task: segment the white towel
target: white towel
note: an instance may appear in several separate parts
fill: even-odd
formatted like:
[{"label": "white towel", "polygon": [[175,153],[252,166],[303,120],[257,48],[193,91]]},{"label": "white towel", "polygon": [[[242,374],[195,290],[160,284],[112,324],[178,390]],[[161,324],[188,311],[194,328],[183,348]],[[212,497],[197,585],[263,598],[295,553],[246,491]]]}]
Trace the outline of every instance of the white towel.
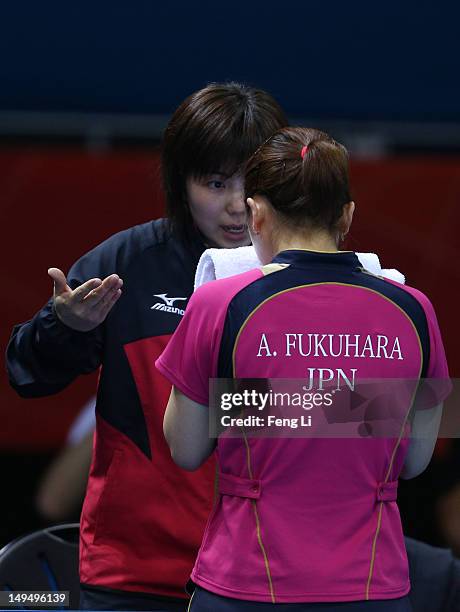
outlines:
[{"label": "white towel", "polygon": [[380,264],[379,257],[374,253],[356,253],[364,269],[376,275],[405,284],[405,276],[400,272],[396,269],[382,269]]},{"label": "white towel", "polygon": [[224,249],[212,248],[205,250],[200,259],[197,268],[195,276],[195,289],[201,285],[212,280],[224,278],[245,272],[261,266],[260,262],[253,246],[247,246],[230,249]]},{"label": "white towel", "polygon": [[[198,263],[195,278],[195,289],[201,285],[213,280],[224,278],[245,272],[261,266],[253,246],[248,246],[231,249],[221,249],[213,248],[205,250]],[[391,279],[404,284],[406,279],[398,270],[392,269],[382,269],[377,255],[373,253],[356,253],[364,269],[376,275]]]},{"label": "white towel", "polygon": [[405,284],[405,277],[401,272],[396,269],[382,269],[382,276],[388,279],[398,282],[398,283]]}]

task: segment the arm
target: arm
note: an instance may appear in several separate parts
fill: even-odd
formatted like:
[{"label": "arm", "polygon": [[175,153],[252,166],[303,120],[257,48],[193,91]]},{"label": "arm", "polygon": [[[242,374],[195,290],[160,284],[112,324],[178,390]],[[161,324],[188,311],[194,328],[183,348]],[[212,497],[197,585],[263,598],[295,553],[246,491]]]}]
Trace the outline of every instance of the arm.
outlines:
[{"label": "arm", "polygon": [[416,410],[412,424],[411,437],[408,452],[401,472],[400,477],[404,479],[411,479],[421,474],[427,467],[432,457],[438,434],[442,415],[442,404],[433,408],[422,410]]},{"label": "arm", "polygon": [[186,309],[185,314],[161,356],[156,360],[156,367],[171,383],[173,387],[164,418],[164,433],[174,461],[183,468],[191,471],[197,469],[209,457],[215,446],[215,439],[209,437],[209,379],[218,377],[218,362],[222,335],[225,324],[228,302],[235,293],[218,291],[221,281],[214,281],[199,287],[191,297]]},{"label": "arm", "polygon": [[121,293],[121,281],[117,275],[110,275],[103,282],[98,276],[105,271],[101,263],[109,250],[101,245],[79,260],[71,269],[67,279],[61,271],[55,268],[50,269],[49,273],[54,281],[54,296],[33,319],[14,328],[8,345],[6,357],[8,373],[11,385],[22,397],[36,397],[56,393],[72,382],[79,374],[90,373],[98,368],[102,360],[103,332],[102,323]]},{"label": "arm", "polygon": [[215,439],[209,437],[209,408],[190,399],[173,386],[166,410],[163,424],[164,434],[170,448],[172,458],[178,466],[186,470],[193,471],[199,468],[212,453],[215,446]]},{"label": "arm", "polygon": [[407,457],[400,476],[405,479],[413,478],[423,472],[431,460],[438,434],[441,420],[443,403],[450,393],[452,387],[449,375],[446,357],[439,327],[433,307],[428,298],[418,291],[411,289],[422,306],[425,312],[430,344],[429,358],[426,376],[421,380],[415,397],[413,409],[415,410],[411,425],[412,425],[411,438]]}]

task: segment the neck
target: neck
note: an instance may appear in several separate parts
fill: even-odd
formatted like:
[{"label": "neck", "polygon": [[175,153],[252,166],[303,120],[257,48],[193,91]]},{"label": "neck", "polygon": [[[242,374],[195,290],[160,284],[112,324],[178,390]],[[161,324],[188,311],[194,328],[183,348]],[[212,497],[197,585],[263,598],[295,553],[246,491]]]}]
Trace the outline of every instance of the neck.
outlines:
[{"label": "neck", "polygon": [[287,236],[280,235],[273,239],[273,243],[274,255],[284,250],[295,249],[328,252],[338,252],[338,246],[335,237],[328,232],[319,230],[318,231],[291,235]]}]

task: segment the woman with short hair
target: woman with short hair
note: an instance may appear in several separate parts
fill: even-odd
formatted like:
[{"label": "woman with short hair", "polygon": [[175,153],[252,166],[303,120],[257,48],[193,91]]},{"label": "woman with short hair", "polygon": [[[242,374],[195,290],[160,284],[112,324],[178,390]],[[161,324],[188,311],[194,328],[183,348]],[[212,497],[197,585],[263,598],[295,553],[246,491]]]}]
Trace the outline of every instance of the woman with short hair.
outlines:
[{"label": "woman with short hair", "polygon": [[155,371],[154,360],[163,350],[182,317],[193,288],[195,269],[201,254],[208,246],[233,247],[249,244],[241,167],[261,143],[287,122],[281,108],[267,92],[235,83],[213,83],[189,96],[172,115],[165,132],[162,153],[162,172],[169,218],[151,221],[115,234],[79,259],[66,275],[56,267],[48,271],[54,282],[54,297],[29,321],[15,327],[8,347],[7,360],[11,384],[23,398],[43,396],[61,391],[80,375],[100,369],[96,409],[97,421],[92,464],[81,520],[80,575],[83,608],[94,610],[130,610],[185,611],[188,601],[184,588],[212,505],[214,470],[213,460],[195,474],[186,474],[172,462],[162,431],[163,416],[171,385]]}]

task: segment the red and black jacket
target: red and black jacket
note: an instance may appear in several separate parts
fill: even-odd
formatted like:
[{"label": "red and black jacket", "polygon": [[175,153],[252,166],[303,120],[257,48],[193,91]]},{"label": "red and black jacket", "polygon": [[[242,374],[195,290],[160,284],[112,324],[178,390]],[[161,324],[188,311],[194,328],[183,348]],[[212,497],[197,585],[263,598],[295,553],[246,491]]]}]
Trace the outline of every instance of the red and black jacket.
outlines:
[{"label": "red and black jacket", "polygon": [[101,368],[96,407],[97,423],[92,465],[81,521],[80,576],[82,584],[111,589],[147,593],[176,598],[185,598],[184,586],[188,579],[211,507],[215,464],[211,458],[198,472],[188,473],[175,466],[163,436],[162,422],[171,386],[155,368],[155,362],[179,323],[192,290],[196,265],[205,246],[198,237],[186,244],[171,233],[167,220],[161,219],[128,229],[113,236],[78,260],[68,273],[68,283],[73,288],[94,277],[103,278],[115,272],[124,280],[123,293],[103,324],[90,332],[77,332],[62,324],[53,312],[52,300],[30,321],[15,327],[7,351],[7,363],[11,384],[22,397],[36,397],[56,393],[68,385],[79,375]]}]

